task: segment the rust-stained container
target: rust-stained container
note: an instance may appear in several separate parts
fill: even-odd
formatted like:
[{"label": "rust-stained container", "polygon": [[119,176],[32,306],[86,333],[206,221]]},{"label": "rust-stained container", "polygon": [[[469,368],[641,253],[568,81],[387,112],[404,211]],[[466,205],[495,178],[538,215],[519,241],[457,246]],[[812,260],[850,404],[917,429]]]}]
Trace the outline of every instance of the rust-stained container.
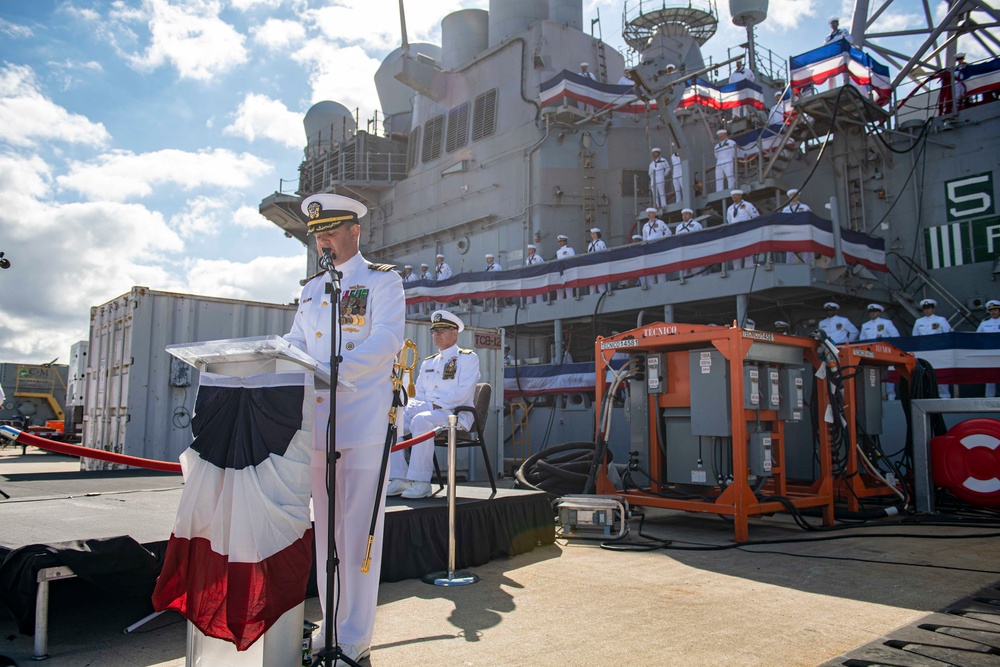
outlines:
[{"label": "rust-stained container", "polygon": [[[99,306],[92,307],[85,383],[83,444],[88,447],[174,463],[192,441],[191,420],[197,388],[197,371],[168,355],[164,348],[171,344],[287,333],[296,310],[295,306],[155,291],[145,287],[133,287],[130,292]],[[84,469],[109,469],[117,466],[92,459],[82,459]]]}]

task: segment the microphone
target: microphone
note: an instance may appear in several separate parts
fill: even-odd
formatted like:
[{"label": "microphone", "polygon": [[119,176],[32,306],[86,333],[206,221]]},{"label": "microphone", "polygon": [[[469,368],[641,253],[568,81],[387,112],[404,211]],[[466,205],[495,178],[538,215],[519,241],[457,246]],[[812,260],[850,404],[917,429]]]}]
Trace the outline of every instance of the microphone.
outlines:
[{"label": "microphone", "polygon": [[322,249],[322,255],[319,259],[319,264],[322,269],[328,271],[332,270],[334,267],[334,260],[336,260],[336,254],[332,252],[330,248],[327,247]]}]

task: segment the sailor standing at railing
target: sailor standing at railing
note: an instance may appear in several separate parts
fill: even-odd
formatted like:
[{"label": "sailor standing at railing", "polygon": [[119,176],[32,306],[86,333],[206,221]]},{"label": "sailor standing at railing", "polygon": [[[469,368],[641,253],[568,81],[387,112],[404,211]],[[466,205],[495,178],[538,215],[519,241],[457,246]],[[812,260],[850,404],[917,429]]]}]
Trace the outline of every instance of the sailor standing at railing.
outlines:
[{"label": "sailor standing at railing", "polygon": [[485,260],[486,264],[484,271],[490,272],[493,271],[502,271],[502,266],[495,261],[495,255],[491,253],[487,253],[485,256]]},{"label": "sailor standing at railing", "polygon": [[444,260],[445,258],[443,254],[437,254],[436,257],[435,276],[435,280],[443,280],[452,277],[452,271],[449,265]]},{"label": "sailor standing at railing", "polygon": [[[987,319],[980,323],[977,328],[977,332],[996,333],[1000,333],[1000,301],[996,300],[991,300],[986,303],[986,307],[989,315]],[[985,397],[997,397],[997,385],[994,383],[987,383],[985,387]]]},{"label": "sailor standing at railing", "polygon": [[682,159],[676,147],[671,156],[671,170],[673,177],[674,200],[676,204],[684,201],[683,186],[683,172]]},{"label": "sailor standing at railing", "polygon": [[956,54],[956,62],[954,70],[955,90],[955,98],[957,102],[957,108],[961,109],[965,107],[965,97],[967,90],[965,82],[966,76],[965,70],[966,66],[965,60],[966,54],[961,52]]},{"label": "sailor standing at railing", "polygon": [[[792,188],[787,191],[786,195],[789,199],[788,204],[782,209],[781,213],[790,213],[811,212],[811,208],[806,204],[799,202],[799,190],[796,188]],[[785,259],[786,263],[805,263],[811,265],[814,263],[814,253],[810,251],[802,252],[787,252]]]},{"label": "sailor standing at railing", "polygon": [[652,159],[648,167],[648,171],[650,186],[650,190],[653,201],[652,205],[658,208],[663,208],[666,204],[666,197],[665,186],[666,180],[671,171],[671,167],[667,160],[661,157],[661,152],[659,148],[653,148],[651,152]]},{"label": "sailor standing at railing", "polygon": [[[731,192],[733,203],[727,208],[726,217],[727,224],[734,224],[751,220],[759,216],[759,212],[752,203],[743,199],[743,191],[738,189],[733,189]],[[754,266],[754,256],[747,256],[733,261],[733,268],[749,268]]]},{"label": "sailor standing at railing", "polygon": [[585,62],[580,62],[580,70],[578,73],[579,76],[585,77],[590,79],[596,81],[596,78],[593,73],[589,71],[589,63]]},{"label": "sailor standing at railing", "polygon": [[[530,266],[543,263],[543,259],[537,252],[537,246],[534,244],[528,244],[526,247],[526,251],[525,266]],[[537,303],[537,297],[535,296],[526,297],[526,303]]]},{"label": "sailor standing at railing", "polygon": [[[556,259],[559,260],[575,256],[575,251],[572,247],[568,245],[568,236],[561,234],[557,236],[558,248],[556,252]],[[570,292],[568,288],[562,288],[555,291],[556,299],[569,298]]]},{"label": "sailor standing at railing", "polygon": [[[871,303],[868,307],[869,321],[863,323],[860,330],[859,341],[867,341],[890,337],[896,337],[900,335],[894,324],[888,319],[883,317],[884,307],[876,303]],[[896,397],[894,383],[884,382],[886,390],[886,398],[894,401]]]},{"label": "sailor standing at railing", "polygon": [[[950,325],[947,319],[941,316],[935,314],[936,308],[936,300],[927,297],[920,302],[920,306],[924,314],[924,316],[917,319],[914,324],[912,332],[913,336],[935,335],[939,334],[948,333],[951,331]],[[938,384],[939,397],[944,398],[951,398],[950,386],[946,384]]]},{"label": "sailor standing at railing", "polygon": [[838,303],[830,301],[824,304],[827,317],[818,323],[818,328],[826,333],[829,338],[835,345],[839,345],[856,341],[859,335],[858,329],[846,318],[837,314],[840,307]]},{"label": "sailor standing at railing", "polygon": [[[702,230],[702,225],[698,220],[694,219],[694,210],[685,207],[682,211],[682,221],[675,226],[674,231],[674,235],[684,234]],[[696,270],[703,267],[691,267],[683,270],[682,275],[686,278],[694,275]]]},{"label": "sailor standing at railing", "polygon": [[737,145],[733,140],[729,139],[727,130],[721,128],[717,133],[717,141],[714,147],[715,158],[716,162],[715,169],[715,178],[716,192],[721,192],[725,189],[735,187],[735,163],[737,155]]},{"label": "sailor standing at railing", "polygon": [[[651,207],[646,209],[647,219],[642,229],[642,240],[648,242],[671,236],[671,231],[665,222],[657,217],[657,209]],[[652,285],[658,283],[661,276],[653,274],[649,276],[649,281]],[[666,275],[662,276],[666,281]]]},{"label": "sailor standing at railing", "polygon": [[[606,244],[601,237],[601,232],[600,228],[595,227],[590,229],[591,242],[589,242],[587,252],[592,253],[608,250]],[[591,294],[598,293],[603,293],[606,289],[606,285],[602,284],[591,286]]]},{"label": "sailor standing at railing", "polygon": [[[413,271],[413,265],[405,265],[403,274],[402,275],[402,281],[404,284],[413,283],[418,280],[418,276]],[[406,312],[409,314],[415,314],[420,312],[421,308],[420,304],[406,305]]]},{"label": "sailor standing at railing", "polygon": [[[745,66],[742,60],[738,60],[736,66],[729,79],[729,83],[736,83],[740,81],[746,80],[751,82],[755,82],[755,73],[749,68]],[[747,116],[748,110],[742,105],[736,107],[733,111],[733,118]]]},{"label": "sailor standing at railing", "polygon": [[831,30],[830,34],[825,39],[825,44],[829,44],[843,39],[849,41],[847,42],[852,43],[851,35],[849,31],[839,27],[839,17],[831,17],[829,23]]},{"label": "sailor standing at railing", "polygon": [[775,91],[775,103],[768,116],[767,125],[769,127],[776,125],[784,125],[785,121],[785,104],[782,98],[782,91]]}]

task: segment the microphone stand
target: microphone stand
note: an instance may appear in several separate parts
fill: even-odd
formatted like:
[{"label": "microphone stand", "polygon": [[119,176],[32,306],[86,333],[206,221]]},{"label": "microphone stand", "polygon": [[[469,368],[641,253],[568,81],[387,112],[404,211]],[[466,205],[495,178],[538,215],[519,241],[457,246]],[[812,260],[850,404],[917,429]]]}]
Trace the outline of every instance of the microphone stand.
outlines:
[{"label": "microphone stand", "polygon": [[[361,666],[344,653],[337,638],[337,614],[340,594],[339,577],[339,558],[337,554],[335,531],[336,527],[336,463],[341,454],[336,449],[337,388],[339,381],[340,350],[342,337],[340,327],[340,313],[341,275],[334,263],[336,257],[328,248],[324,248],[320,264],[326,268],[331,281],[326,285],[326,293],[330,295],[331,302],[330,317],[330,332],[336,335],[336,340],[331,342],[330,359],[330,406],[327,427],[326,453],[327,459],[326,481],[328,506],[327,525],[327,546],[325,603],[326,621],[324,637],[324,647],[313,662],[313,667],[320,664],[329,667],[338,661],[351,667]],[[337,584],[336,604],[333,592],[335,580]]]}]

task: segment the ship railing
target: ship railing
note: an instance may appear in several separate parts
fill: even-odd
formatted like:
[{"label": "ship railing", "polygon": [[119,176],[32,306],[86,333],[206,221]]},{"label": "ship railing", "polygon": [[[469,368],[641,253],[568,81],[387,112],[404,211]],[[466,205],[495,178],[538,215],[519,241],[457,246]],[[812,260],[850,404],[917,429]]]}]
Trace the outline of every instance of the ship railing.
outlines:
[{"label": "ship railing", "polygon": [[300,166],[299,192],[319,192],[339,183],[363,183],[389,185],[406,177],[406,155],[401,153],[365,151],[357,152],[354,144],[342,144],[338,149],[323,155],[304,161]]}]

